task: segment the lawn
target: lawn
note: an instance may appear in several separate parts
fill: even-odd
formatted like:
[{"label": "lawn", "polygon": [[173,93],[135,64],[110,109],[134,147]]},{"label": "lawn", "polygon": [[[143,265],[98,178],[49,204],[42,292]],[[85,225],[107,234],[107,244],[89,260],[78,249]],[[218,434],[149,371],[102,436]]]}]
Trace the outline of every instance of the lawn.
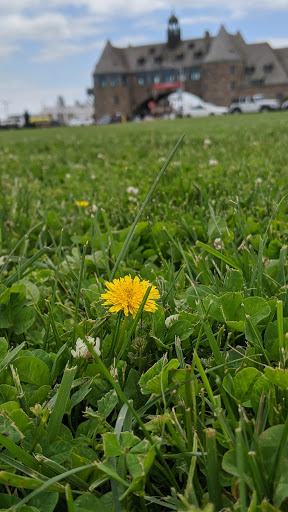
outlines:
[{"label": "lawn", "polygon": [[288,510],[288,313],[287,274],[288,114],[280,113],[72,128],[37,129],[0,132],[0,509],[27,512],[67,512],[206,511],[274,512]]}]

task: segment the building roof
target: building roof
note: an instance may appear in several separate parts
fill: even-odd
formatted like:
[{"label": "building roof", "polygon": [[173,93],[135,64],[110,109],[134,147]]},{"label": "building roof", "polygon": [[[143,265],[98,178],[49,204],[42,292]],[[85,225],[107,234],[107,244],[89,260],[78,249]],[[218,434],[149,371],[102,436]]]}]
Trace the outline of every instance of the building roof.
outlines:
[{"label": "building roof", "polygon": [[96,66],[95,73],[139,72],[148,71],[152,71],[158,69],[179,69],[185,67],[195,66],[202,62],[204,57],[207,52],[207,48],[212,38],[208,34],[203,38],[193,39],[182,41],[174,48],[169,48],[166,43],[159,43],[140,46],[129,46],[125,48],[119,48],[113,47],[109,41],[108,41]]},{"label": "building roof", "polygon": [[180,71],[184,68],[198,66],[204,64],[225,62],[242,63],[246,70],[243,76],[243,85],[249,85],[253,81],[260,81],[268,85],[288,82],[288,48],[273,49],[266,43],[246,44],[240,32],[229,34],[226,30],[222,25],[217,35],[212,38],[207,31],[203,38],[180,40],[175,47],[169,47],[167,43],[158,43],[139,46],[129,46],[125,48],[114,47],[108,40],[95,68],[95,74],[102,73],[137,73],[167,69]]},{"label": "building roof", "polygon": [[204,59],[204,63],[212,63],[228,61],[239,61],[244,60],[242,56],[239,52],[239,45],[235,44],[234,40],[234,36],[229,35],[223,25],[221,27],[219,32],[213,40],[209,50],[207,54]]},{"label": "building roof", "polygon": [[250,72],[246,76],[244,80],[244,84],[256,80],[262,80],[263,83],[267,85],[273,85],[279,83],[284,83],[288,82],[288,78],[287,73],[277,56],[275,52],[268,43],[257,43],[246,45],[245,57],[246,68],[250,69]]}]

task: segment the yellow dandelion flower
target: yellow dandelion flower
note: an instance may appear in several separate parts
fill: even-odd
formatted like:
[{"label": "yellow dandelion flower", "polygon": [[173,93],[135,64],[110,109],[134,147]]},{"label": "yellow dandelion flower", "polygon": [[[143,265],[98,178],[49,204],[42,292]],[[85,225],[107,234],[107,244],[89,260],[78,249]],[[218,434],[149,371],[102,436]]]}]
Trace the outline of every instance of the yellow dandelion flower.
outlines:
[{"label": "yellow dandelion flower", "polygon": [[[133,280],[129,274],[123,278],[113,280],[113,282],[106,282],[105,284],[108,290],[106,293],[101,294],[100,298],[105,301],[103,305],[113,306],[109,309],[113,313],[117,313],[122,310],[127,317],[130,312],[134,319],[141,304],[147,289],[150,285],[149,281],[145,280],[142,281],[136,276]],[[144,306],[145,311],[155,312],[157,308],[157,304],[155,303],[155,299],[159,299],[160,297],[159,293],[155,286],[152,286],[146,302]]]},{"label": "yellow dandelion flower", "polygon": [[84,208],[88,206],[89,204],[89,202],[87,201],[75,201],[75,205],[79,207],[83,207]]}]

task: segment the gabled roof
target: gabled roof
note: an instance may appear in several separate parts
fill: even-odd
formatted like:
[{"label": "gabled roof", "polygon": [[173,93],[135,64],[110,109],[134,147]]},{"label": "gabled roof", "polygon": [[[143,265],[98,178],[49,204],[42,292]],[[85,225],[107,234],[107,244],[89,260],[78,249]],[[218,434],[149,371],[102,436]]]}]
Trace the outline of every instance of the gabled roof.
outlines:
[{"label": "gabled roof", "polygon": [[288,76],[288,48],[281,48],[277,49],[273,49],[274,53],[281,64],[283,68],[287,74]]},{"label": "gabled roof", "polygon": [[[283,67],[275,52],[268,43],[255,43],[246,45],[245,54],[245,61],[246,67],[254,68],[255,71],[245,77],[243,83],[249,83],[253,80],[262,80],[266,85],[270,85],[288,82],[288,77],[287,73]],[[266,65],[271,67],[271,72],[265,72]]]},{"label": "gabled roof", "polygon": [[204,59],[204,63],[213,63],[227,61],[241,61],[243,58],[239,52],[239,41],[238,44],[238,50],[237,48],[237,44],[235,44],[234,37],[227,33],[226,29],[222,25],[217,36],[214,38],[209,50],[209,51]]},{"label": "gabled roof", "polygon": [[[211,37],[208,32],[203,38],[180,40],[176,47],[171,48],[165,43],[160,43],[137,46],[129,46],[125,48],[114,47],[108,40],[96,66],[95,73],[136,73],[165,70],[179,70],[208,63],[233,62],[239,62],[243,64],[243,68],[250,68],[250,73],[243,73],[243,86],[249,86],[253,80],[260,80],[267,85],[288,82],[288,48],[272,49],[268,43],[247,44],[243,39],[239,31],[234,35],[228,33],[222,25],[216,37]],[[266,67],[271,68],[268,72]]]},{"label": "gabled roof", "polygon": [[127,71],[127,64],[125,56],[125,49],[118,48],[111,45],[109,39],[106,44],[99,60],[95,68],[95,73],[115,73],[119,72],[119,73]]}]

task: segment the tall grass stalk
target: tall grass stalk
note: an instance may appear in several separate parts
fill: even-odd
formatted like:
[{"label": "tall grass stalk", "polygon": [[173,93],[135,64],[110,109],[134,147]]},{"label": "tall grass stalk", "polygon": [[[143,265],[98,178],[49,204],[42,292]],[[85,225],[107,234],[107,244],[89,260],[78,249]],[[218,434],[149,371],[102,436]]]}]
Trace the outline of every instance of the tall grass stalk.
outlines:
[{"label": "tall grass stalk", "polygon": [[174,155],[178,149],[184,137],[184,134],[182,134],[169,156],[159,173],[155,180],[146,197],[131,227],[122,247],[110,276],[111,281],[113,279],[120,263],[124,258],[128,250],[129,246],[134,234],[139,220],[144,210],[148,204],[157,186]]}]

